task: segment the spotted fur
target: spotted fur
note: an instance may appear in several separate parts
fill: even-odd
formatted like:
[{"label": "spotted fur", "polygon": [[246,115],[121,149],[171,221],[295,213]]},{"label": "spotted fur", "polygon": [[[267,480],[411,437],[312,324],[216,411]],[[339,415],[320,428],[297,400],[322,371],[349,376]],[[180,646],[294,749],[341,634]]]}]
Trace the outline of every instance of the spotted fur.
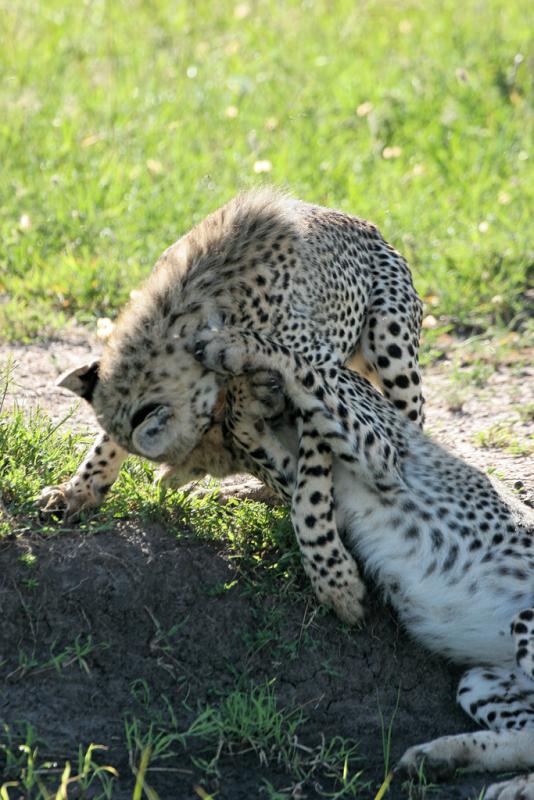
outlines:
[{"label": "spotted fur", "polygon": [[[485,665],[467,670],[459,686],[458,700],[467,713],[490,730],[469,734],[445,737],[407,750],[398,767],[415,775],[423,764],[427,776],[448,777],[458,768],[470,770],[517,770],[534,768],[534,513],[498,484],[427,438],[363,378],[348,371],[330,376],[327,367],[310,365],[269,338],[232,328],[217,332],[206,330],[193,335],[188,348],[204,366],[225,375],[244,376],[271,370],[271,384],[287,394],[298,424],[272,420],[269,425],[247,424],[247,403],[231,411],[236,438],[244,427],[248,434],[247,449],[257,461],[257,474],[274,473],[269,481],[291,501],[293,521],[306,557],[324,586],[343,589],[344,577],[339,558],[330,558],[329,548],[341,529],[348,549],[375,578],[410,633],[434,651],[458,662]],[[490,788],[490,798],[532,798],[533,777]],[[259,445],[254,451],[254,430]]]},{"label": "spotted fur", "polygon": [[421,308],[406,262],[383,238],[374,225],[343,213],[297,201],[269,189],[241,195],[211,215],[162,254],[152,273],[118,321],[100,360],[63,375],[60,384],[90,401],[107,439],[100,436],[73,478],[60,486],[45,488],[39,501],[43,513],[62,510],[72,519],[83,508],[98,505],[113,482],[127,453],[136,453],[168,465],[166,472],[185,482],[202,471],[217,475],[239,470],[242,460],[225,444],[219,424],[224,403],[225,383],[213,372],[202,368],[183,347],[187,337],[199,327],[230,325],[268,334],[310,363],[328,365],[331,373],[345,372],[344,364],[354,357],[375,378],[388,398],[413,422],[423,424],[423,399],[417,358]]}]

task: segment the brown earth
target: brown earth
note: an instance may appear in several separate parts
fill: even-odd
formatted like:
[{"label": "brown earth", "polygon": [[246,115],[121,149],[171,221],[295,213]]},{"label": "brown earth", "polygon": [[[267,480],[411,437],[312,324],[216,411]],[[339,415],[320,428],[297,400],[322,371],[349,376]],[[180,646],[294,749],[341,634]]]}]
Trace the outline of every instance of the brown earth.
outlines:
[{"label": "brown earth", "polygon": [[[28,551],[29,539],[24,534],[0,543],[0,723],[30,722],[47,743],[48,752],[57,759],[75,756],[78,744],[103,743],[110,749],[99,762],[114,764],[121,776],[113,798],[130,798],[134,781],[124,746],[123,717],[128,714],[147,719],[163,708],[163,697],[167,697],[183,731],[205,703],[215,704],[236,686],[236,676],[245,673],[254,684],[276,677],[275,689],[280,708],[303,707],[307,722],[300,730],[299,742],[315,748],[323,737],[345,736],[359,741],[362,769],[373,787],[362,790],[361,798],[373,798],[383,776],[380,712],[387,725],[393,719],[392,760],[398,758],[406,747],[436,736],[474,729],[453,701],[459,670],[428,654],[399,629],[393,613],[371,588],[366,625],[362,630],[346,631],[330,613],[317,613],[312,597],[266,596],[246,590],[241,582],[225,592],[220,587],[233,581],[236,570],[221,548],[198,542],[192,534],[178,540],[160,525],[131,519],[117,524],[113,531],[90,536],[75,528],[53,537],[32,533],[31,550],[37,557],[31,586],[21,556]],[[482,469],[491,466],[504,473],[507,483],[521,480],[530,491],[534,488],[532,460],[500,450],[475,447],[475,433],[505,421],[522,442],[534,425],[517,411],[530,403],[527,368],[498,364],[482,390],[472,390],[461,411],[451,411],[451,365],[446,362],[426,372],[427,423],[436,438]],[[59,421],[72,407],[71,395],[52,387],[59,372],[84,360],[93,349],[84,332],[74,329],[59,342],[0,349],[0,365],[10,352],[16,362],[14,400],[28,410],[39,404]],[[216,774],[201,783],[220,800],[261,799],[264,778],[281,790],[292,782],[276,762],[263,763],[255,752],[242,755],[222,755]],[[204,755],[199,747],[176,755],[160,772],[150,772],[147,778],[162,800],[187,800],[200,797],[194,786],[204,777],[190,757]],[[87,670],[79,660],[61,669],[21,666],[21,651],[41,665],[80,636],[92,638],[93,649],[85,658]],[[485,778],[464,776],[430,794],[442,800],[477,797]],[[81,405],[65,425],[91,428],[90,412]],[[321,788],[311,782],[294,791],[294,798],[320,798]],[[408,788],[397,778],[387,797],[394,800],[409,797]],[[151,712],[132,686],[143,679],[152,697]],[[271,630],[271,638],[262,643],[260,633]],[[322,790],[332,789],[327,778],[322,778]]]}]

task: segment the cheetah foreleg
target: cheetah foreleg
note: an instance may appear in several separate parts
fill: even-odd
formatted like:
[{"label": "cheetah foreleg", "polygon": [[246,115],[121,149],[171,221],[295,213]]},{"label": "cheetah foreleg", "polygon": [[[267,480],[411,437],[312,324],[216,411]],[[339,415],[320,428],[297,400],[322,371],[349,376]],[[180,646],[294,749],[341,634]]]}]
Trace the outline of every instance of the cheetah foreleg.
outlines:
[{"label": "cheetah foreleg", "polygon": [[[315,369],[302,355],[258,332],[227,327],[220,329],[205,328],[196,331],[183,346],[205,367],[224,376],[237,376],[260,370],[270,370],[280,373],[286,383],[295,372],[304,380],[307,369]],[[334,384],[339,371],[343,369],[341,365],[333,363],[326,368],[333,370],[330,376],[330,385]],[[324,370],[326,366],[320,366],[319,370]]]},{"label": "cheetah foreleg", "polygon": [[359,479],[364,479],[384,492],[398,485],[398,451],[385,429],[391,421],[383,405],[386,401],[363,379],[355,375],[347,376],[347,371],[342,366],[333,364],[319,368],[314,367],[298,354],[255,332],[224,328],[220,330],[205,329],[197,332],[185,347],[206,367],[224,375],[238,375],[258,369],[271,369],[280,373],[285,391],[299,412],[313,415],[317,431],[329,444],[334,455],[343,460]]},{"label": "cheetah foreleg", "polygon": [[349,624],[359,623],[363,616],[362,602],[366,589],[359,576],[358,567],[341,540],[336,525],[334,510],[334,493],[332,479],[332,456],[327,445],[317,442],[312,422],[298,419],[299,437],[299,459],[286,449],[263,419],[280,393],[276,376],[269,387],[262,383],[262,373],[252,373],[248,379],[238,377],[230,382],[231,400],[227,423],[234,437],[245,449],[262,478],[281,495],[291,498],[291,515],[305,570],[320,602],[332,607],[340,619]]},{"label": "cheetah foreleg", "polygon": [[73,522],[83,510],[99,506],[104,500],[108,490],[117,478],[122,464],[129,453],[113,442],[107,434],[102,433],[98,436],[89,452],[72,478],[60,485],[44,487],[37,501],[38,506],[42,515],[56,514],[61,515],[66,522]]},{"label": "cheetah foreleg", "polygon": [[362,602],[365,592],[365,586],[359,575],[357,564],[342,542],[336,525],[334,489],[332,480],[333,456],[323,441],[318,444],[313,422],[299,419],[300,435],[296,488],[292,500],[292,521],[301,552],[304,566],[320,602],[332,607],[339,618],[350,625],[356,624],[362,620],[364,612]]}]

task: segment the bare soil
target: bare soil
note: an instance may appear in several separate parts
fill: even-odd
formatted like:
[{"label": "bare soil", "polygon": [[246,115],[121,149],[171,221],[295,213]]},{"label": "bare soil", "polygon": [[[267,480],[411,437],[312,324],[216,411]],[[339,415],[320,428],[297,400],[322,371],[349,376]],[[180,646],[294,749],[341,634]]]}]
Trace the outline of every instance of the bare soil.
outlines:
[{"label": "bare soil", "polygon": [[[233,581],[236,571],[222,549],[201,543],[190,534],[179,540],[159,524],[143,524],[133,519],[117,523],[116,530],[91,536],[75,528],[53,537],[33,533],[30,546],[37,557],[32,586],[25,582],[28,570],[19,557],[29,549],[28,537],[20,536],[0,543],[0,722],[13,725],[22,720],[33,723],[55,759],[73,757],[79,744],[101,743],[109,746],[103,762],[113,764],[121,775],[114,798],[130,798],[134,781],[124,745],[123,715],[149,716],[131,685],[142,679],[150,691],[154,708],[162,708],[164,695],[170,701],[180,727],[185,730],[204,703],[215,703],[235,687],[236,675],[246,673],[254,684],[276,677],[275,688],[280,707],[303,707],[308,721],[301,731],[301,743],[314,748],[323,737],[347,736],[359,742],[364,775],[373,785],[360,796],[372,799],[384,774],[380,713],[387,724],[393,719],[392,760],[398,759],[407,746],[435,737],[474,729],[454,701],[459,670],[428,654],[400,629],[393,613],[371,588],[366,626],[349,632],[330,614],[317,613],[312,599],[292,599],[281,593],[269,598],[247,590],[241,583],[222,593],[220,587]],[[532,430],[533,421],[521,417],[516,408],[530,402],[527,371],[498,364],[483,390],[476,390],[456,413],[450,409],[450,365],[445,363],[426,372],[427,424],[435,437],[479,467],[495,466],[511,484],[521,480],[529,491],[534,487],[532,460],[500,450],[475,447],[475,433],[505,420],[521,440]],[[149,773],[148,780],[162,800],[187,800],[200,797],[194,787],[200,782],[220,800],[261,799],[263,778],[281,790],[292,782],[278,763],[262,763],[255,753],[221,756],[218,773],[208,780],[192,761],[199,752],[188,751],[168,765],[172,770]],[[58,421],[72,408],[72,397],[52,385],[62,370],[81,362],[98,348],[85,332],[75,329],[60,342],[0,349],[0,364],[11,353],[16,363],[14,399],[27,410],[39,405]],[[79,636],[92,636],[93,648],[86,658],[87,671],[78,661],[62,668],[20,669],[20,651],[30,655],[41,665]],[[431,791],[430,796],[444,800],[478,797],[485,776],[460,777],[454,782]],[[91,413],[81,405],[66,424],[81,429],[92,428]],[[295,791],[294,798],[319,798],[321,789],[310,783]],[[410,796],[407,787],[396,778],[387,797],[396,800]],[[269,628],[275,634],[264,646],[250,647],[259,630]],[[164,641],[160,633],[179,627]],[[332,789],[325,778],[322,790]]]}]

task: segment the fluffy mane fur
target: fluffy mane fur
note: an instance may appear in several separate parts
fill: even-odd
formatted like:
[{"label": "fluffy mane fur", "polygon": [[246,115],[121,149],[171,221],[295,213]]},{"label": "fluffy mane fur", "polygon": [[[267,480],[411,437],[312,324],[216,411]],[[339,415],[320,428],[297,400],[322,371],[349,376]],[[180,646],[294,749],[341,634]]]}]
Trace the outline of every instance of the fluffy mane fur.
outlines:
[{"label": "fluffy mane fur", "polygon": [[[255,265],[254,259],[244,259],[245,254],[253,245],[256,249],[268,240],[296,239],[298,235],[294,211],[296,205],[302,205],[281,192],[269,187],[239,195],[204,219],[163,253],[145,282],[140,288],[120,316],[106,348],[107,352],[106,363],[113,360],[125,348],[137,348],[141,344],[149,325],[154,341],[154,330],[163,337],[174,326],[178,332],[191,315],[198,315],[201,303],[207,319],[212,313],[220,313],[223,306],[230,305],[232,292],[242,281],[246,267],[253,269]],[[241,270],[236,269],[237,264],[241,264]]]}]

